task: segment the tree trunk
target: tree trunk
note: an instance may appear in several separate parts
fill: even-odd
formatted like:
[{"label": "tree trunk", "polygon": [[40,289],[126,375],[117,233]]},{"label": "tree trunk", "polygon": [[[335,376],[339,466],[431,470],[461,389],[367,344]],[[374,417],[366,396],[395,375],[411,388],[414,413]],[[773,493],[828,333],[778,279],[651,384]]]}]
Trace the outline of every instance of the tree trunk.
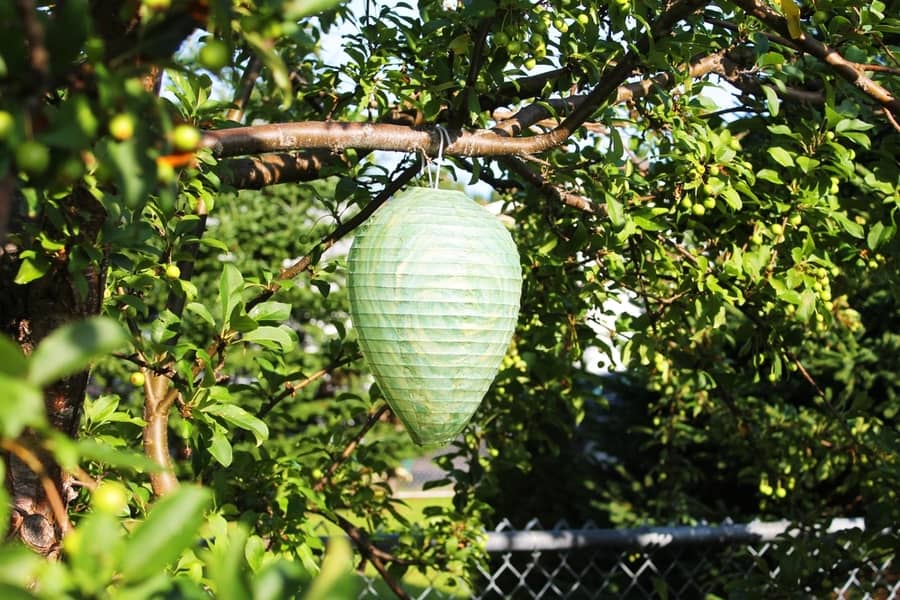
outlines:
[{"label": "tree trunk", "polygon": [[[104,270],[100,265],[92,264],[82,274],[88,284],[79,290],[69,266],[65,250],[58,254],[50,271],[39,279],[24,285],[15,284],[14,279],[20,264],[18,246],[10,240],[0,247],[0,331],[17,341],[25,354],[30,354],[40,340],[61,325],[99,313],[103,296]],[[58,522],[38,474],[17,457],[8,454],[3,456],[7,466],[6,485],[13,502],[10,532],[36,551],[49,557],[56,554],[67,523]],[[44,397],[48,421],[54,428],[72,437],[76,436],[79,425],[88,376],[86,371],[51,384],[44,389]],[[79,224],[81,233],[80,244],[94,245],[103,219],[103,212],[96,200],[83,190],[76,189],[70,199],[68,216]],[[65,504],[75,497],[71,477],[63,471],[46,452],[36,452],[45,472]],[[22,446],[32,447],[33,435],[27,432],[21,438]],[[10,228],[12,232],[21,231],[23,223],[14,219]]]}]

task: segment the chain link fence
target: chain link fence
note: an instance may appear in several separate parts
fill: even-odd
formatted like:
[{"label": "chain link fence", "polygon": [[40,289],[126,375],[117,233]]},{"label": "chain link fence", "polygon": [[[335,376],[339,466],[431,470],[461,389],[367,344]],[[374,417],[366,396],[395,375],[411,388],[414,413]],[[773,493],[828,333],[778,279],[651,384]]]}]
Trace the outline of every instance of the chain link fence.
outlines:
[{"label": "chain link fence", "polygon": [[[696,599],[731,597],[734,590],[754,592],[750,597],[768,598],[770,586],[781,579],[807,591],[806,598],[817,598],[815,590],[831,589],[828,598],[886,600],[900,598],[900,572],[893,563],[893,555],[861,561],[852,561],[849,541],[838,542],[835,534],[863,530],[862,519],[837,519],[824,531],[799,533],[786,521],[689,527],[648,527],[633,529],[602,529],[588,523],[575,530],[563,521],[546,530],[537,519],[518,530],[506,521],[487,534],[486,548],[491,561],[474,576],[471,589],[435,576],[406,587],[411,597],[420,600],[437,600],[454,598],[498,599]],[[376,579],[368,578],[360,599],[390,597]],[[804,562],[816,565],[811,574],[798,567]],[[803,577],[816,579],[804,586]]]}]

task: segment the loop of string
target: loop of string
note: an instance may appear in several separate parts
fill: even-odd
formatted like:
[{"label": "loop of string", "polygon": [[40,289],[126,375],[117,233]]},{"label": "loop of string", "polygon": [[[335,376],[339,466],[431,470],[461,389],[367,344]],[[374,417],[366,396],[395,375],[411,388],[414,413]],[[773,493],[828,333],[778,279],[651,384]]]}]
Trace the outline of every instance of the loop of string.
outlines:
[{"label": "loop of string", "polygon": [[436,125],[436,129],[439,135],[439,150],[436,158],[433,162],[425,155],[426,161],[434,164],[433,173],[430,165],[426,164],[425,169],[429,187],[438,188],[440,177],[440,171],[443,165],[444,158],[443,154],[445,146],[449,146],[451,142],[449,132],[441,125]]}]

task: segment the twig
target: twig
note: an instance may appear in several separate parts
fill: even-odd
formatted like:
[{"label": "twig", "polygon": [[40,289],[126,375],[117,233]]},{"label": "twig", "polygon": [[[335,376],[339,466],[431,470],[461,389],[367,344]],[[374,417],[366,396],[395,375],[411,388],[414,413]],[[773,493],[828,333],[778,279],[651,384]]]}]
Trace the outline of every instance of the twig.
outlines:
[{"label": "twig", "polygon": [[29,449],[12,439],[4,438],[0,440],[0,447],[16,456],[20,460],[33,472],[39,477],[43,489],[56,521],[59,525],[61,534],[64,535],[73,529],[67,513],[66,508],[59,491],[38,456]]},{"label": "twig", "polygon": [[[283,390],[269,400],[266,404],[261,407],[256,416],[260,419],[264,419],[281,401],[288,397],[293,395],[324,376],[361,358],[361,354],[357,353],[334,361],[325,367],[313,373],[297,383],[286,383]],[[236,437],[236,442],[241,436],[241,432]]]},{"label": "twig", "polygon": [[44,30],[38,18],[33,0],[16,0],[16,8],[19,14],[28,47],[28,62],[37,79],[37,88],[41,89],[46,81],[49,73],[49,54],[44,44]]},{"label": "twig", "polygon": [[[337,226],[334,230],[319,241],[308,254],[282,270],[279,274],[278,279],[283,280],[290,279],[309,269],[312,265],[314,260],[338,241],[361,225],[379,207],[421,171],[421,159],[417,156],[413,163],[397,176],[387,183],[384,189],[359,212],[351,218]],[[270,284],[257,296],[247,303],[247,310],[268,299],[281,287],[276,281]]]},{"label": "twig", "polygon": [[562,189],[548,182],[544,177],[528,168],[521,160],[510,157],[500,161],[500,163],[519,175],[529,183],[555,200],[584,212],[591,214],[605,215],[605,206],[595,206],[585,198]]},{"label": "twig", "polygon": [[888,66],[872,64],[862,63],[854,63],[859,69],[870,72],[880,72],[887,73],[893,75],[900,75],[900,69]]},{"label": "twig", "polygon": [[263,64],[262,60],[258,56],[254,54],[249,61],[243,73],[240,81],[236,89],[233,101],[234,107],[228,110],[225,116],[227,120],[238,122],[242,121],[244,117],[244,112],[248,103],[254,87],[259,77]]},{"label": "twig", "polygon": [[891,111],[884,107],[883,112],[888,121],[889,121],[896,131],[900,132],[900,124],[895,117]]},{"label": "twig", "polygon": [[328,485],[336,471],[348,460],[363,438],[368,432],[380,419],[388,409],[388,404],[382,404],[375,411],[370,413],[366,421],[361,429],[345,447],[329,466],[321,479],[314,485],[313,490],[320,493]]}]

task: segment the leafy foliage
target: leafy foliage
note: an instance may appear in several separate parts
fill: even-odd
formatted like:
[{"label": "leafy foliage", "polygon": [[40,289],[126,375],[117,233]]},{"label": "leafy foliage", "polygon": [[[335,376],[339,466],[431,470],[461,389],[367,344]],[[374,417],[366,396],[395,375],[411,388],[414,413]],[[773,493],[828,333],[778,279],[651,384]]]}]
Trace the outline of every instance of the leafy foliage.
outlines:
[{"label": "leafy foliage", "polygon": [[[467,577],[483,556],[479,532],[494,519],[565,518],[621,525],[780,516],[815,525],[835,516],[864,515],[868,523],[842,561],[896,552],[896,537],[880,532],[897,521],[898,366],[897,218],[900,201],[897,7],[877,0],[864,6],[838,0],[770,5],[749,0],[718,4],[493,0],[345,5],[323,2],[68,2],[0,5],[0,280],[0,390],[0,435],[10,489],[0,492],[0,522],[54,562],[9,543],[0,547],[0,588],[4,597],[203,595],[268,598],[353,592],[348,551],[338,543],[323,565],[322,521],[344,532],[391,588],[410,570],[435,569]],[[409,181],[418,164],[370,152],[383,147],[445,153],[457,188],[480,182],[519,245],[525,281],[519,327],[497,380],[465,435],[439,460],[455,487],[453,506],[434,506],[420,522],[409,522],[388,484],[402,460],[418,455],[365,373],[348,314],[344,239],[393,188]],[[828,581],[816,580],[816,558],[770,583],[785,595]],[[50,543],[40,548],[23,536],[24,518],[50,522]],[[51,484],[42,493],[17,487],[22,469]],[[406,529],[390,552],[373,543],[398,524]],[[535,160],[521,161],[522,144],[547,139]],[[759,582],[722,582],[731,594]],[[92,363],[89,387],[77,377]]]}]

